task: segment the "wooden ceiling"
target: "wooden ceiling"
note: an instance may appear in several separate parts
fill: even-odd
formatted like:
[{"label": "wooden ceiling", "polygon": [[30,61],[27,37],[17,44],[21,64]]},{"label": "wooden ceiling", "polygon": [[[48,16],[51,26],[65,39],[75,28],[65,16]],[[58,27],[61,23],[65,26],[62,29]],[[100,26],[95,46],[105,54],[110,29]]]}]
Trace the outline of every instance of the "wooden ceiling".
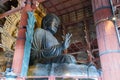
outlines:
[{"label": "wooden ceiling", "polygon": [[69,13],[73,11],[74,11],[87,7],[91,5],[91,0],[47,0],[42,3],[43,5],[46,9],[48,13],[55,13],[57,15],[61,15]]}]

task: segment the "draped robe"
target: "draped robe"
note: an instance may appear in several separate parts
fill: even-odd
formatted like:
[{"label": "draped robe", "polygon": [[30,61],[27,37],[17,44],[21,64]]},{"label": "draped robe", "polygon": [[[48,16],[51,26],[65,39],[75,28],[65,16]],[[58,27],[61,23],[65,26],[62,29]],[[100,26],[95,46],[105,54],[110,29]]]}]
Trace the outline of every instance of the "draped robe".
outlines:
[{"label": "draped robe", "polygon": [[35,34],[34,32],[33,39],[31,53],[31,61],[34,63],[38,62],[43,63],[74,63],[76,62],[75,58],[71,55],[67,54],[62,54],[63,52],[62,44],[59,43],[57,39],[53,36],[54,35],[49,32],[49,31],[39,28],[37,30],[36,28]]}]

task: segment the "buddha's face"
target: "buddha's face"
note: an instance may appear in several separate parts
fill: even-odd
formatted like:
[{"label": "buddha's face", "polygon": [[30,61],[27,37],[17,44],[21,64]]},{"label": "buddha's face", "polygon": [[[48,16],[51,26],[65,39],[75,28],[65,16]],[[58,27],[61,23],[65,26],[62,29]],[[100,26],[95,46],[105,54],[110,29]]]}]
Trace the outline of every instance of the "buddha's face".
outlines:
[{"label": "buddha's face", "polygon": [[58,21],[54,18],[51,22],[49,27],[48,28],[49,31],[53,34],[55,34],[57,32],[59,25]]}]

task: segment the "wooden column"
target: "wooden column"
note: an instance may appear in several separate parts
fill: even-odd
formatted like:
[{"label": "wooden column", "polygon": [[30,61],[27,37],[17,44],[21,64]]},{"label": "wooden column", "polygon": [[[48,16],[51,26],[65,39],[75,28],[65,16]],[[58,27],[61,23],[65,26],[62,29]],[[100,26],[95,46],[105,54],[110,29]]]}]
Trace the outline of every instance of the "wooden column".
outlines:
[{"label": "wooden column", "polygon": [[92,0],[92,4],[94,15],[94,20],[96,24],[97,39],[98,41],[99,52],[102,68],[103,73],[102,76],[103,80],[120,80],[120,74],[119,76],[120,70],[120,46],[118,42],[118,38],[116,32],[114,23],[110,20],[107,19],[111,16],[112,16],[112,13],[110,4],[109,0]]},{"label": "wooden column", "polygon": [[14,55],[13,59],[13,63],[12,67],[14,71],[16,74],[20,74],[21,73],[22,63],[24,51],[25,37],[26,28],[27,20],[27,11],[31,11],[32,10],[31,5],[31,1],[29,0],[25,0],[27,1],[24,8],[23,9],[21,13],[21,18],[19,28],[18,35],[16,43]]}]

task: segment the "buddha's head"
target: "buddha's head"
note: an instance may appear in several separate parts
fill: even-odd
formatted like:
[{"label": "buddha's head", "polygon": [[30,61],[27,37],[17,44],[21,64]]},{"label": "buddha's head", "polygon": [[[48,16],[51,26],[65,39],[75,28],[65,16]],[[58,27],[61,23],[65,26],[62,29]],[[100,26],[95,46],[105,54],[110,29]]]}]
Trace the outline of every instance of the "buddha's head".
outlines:
[{"label": "buddha's head", "polygon": [[42,20],[42,24],[41,28],[42,28],[49,31],[53,34],[55,34],[57,31],[60,23],[60,19],[54,14],[47,14]]}]

